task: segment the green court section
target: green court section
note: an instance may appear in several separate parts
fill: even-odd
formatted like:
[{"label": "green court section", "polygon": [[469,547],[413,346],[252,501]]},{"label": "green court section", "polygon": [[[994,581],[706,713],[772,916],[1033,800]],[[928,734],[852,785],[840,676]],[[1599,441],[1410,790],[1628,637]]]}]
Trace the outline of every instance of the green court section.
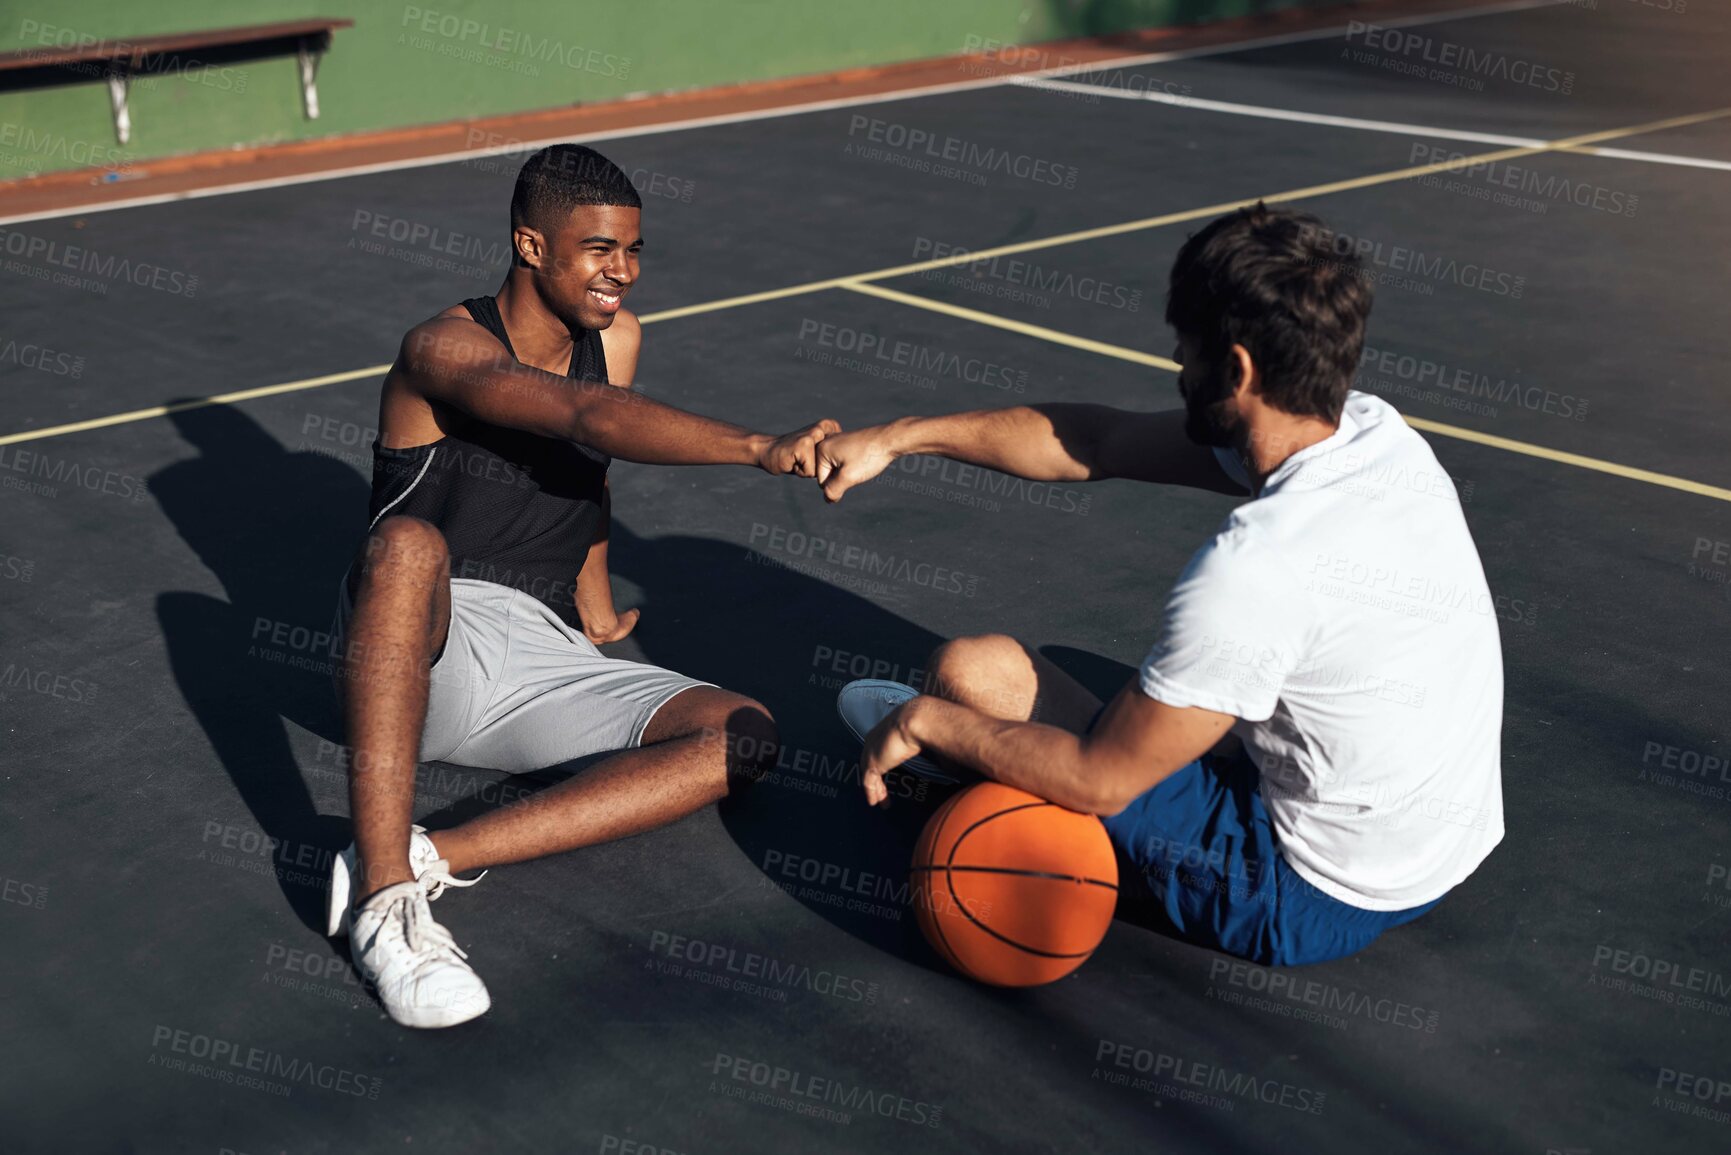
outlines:
[{"label": "green court section", "polygon": [[[205,60],[195,51],[170,59],[165,72],[136,78],[131,89],[132,140],[123,147],[115,139],[106,84],[94,70],[54,83],[18,87],[0,72],[0,180],[77,167],[124,169],[143,160],[194,151],[492,116],[695,88],[789,77],[966,53],[1016,51],[1051,67],[1071,62],[1058,50],[1030,46],[1076,37],[1244,16],[1283,8],[1325,6],[1325,0],[941,0],[638,0],[625,4],[539,0],[425,0],[414,5],[383,0],[163,0],[123,7],[107,0],[59,0],[53,5],[10,6],[0,21],[0,52],[323,17],[353,19],[354,27],[339,31],[318,72],[321,119],[304,119],[295,58]],[[958,66],[958,81],[973,74]]]}]

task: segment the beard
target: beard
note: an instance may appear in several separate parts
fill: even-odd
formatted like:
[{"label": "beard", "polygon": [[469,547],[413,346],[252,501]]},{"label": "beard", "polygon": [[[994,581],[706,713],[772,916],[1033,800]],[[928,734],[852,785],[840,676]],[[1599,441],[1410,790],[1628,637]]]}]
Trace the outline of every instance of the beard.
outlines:
[{"label": "beard", "polygon": [[1198,387],[1185,396],[1186,410],[1185,432],[1188,439],[1199,446],[1230,449],[1243,422],[1231,401],[1235,386],[1222,372],[1210,370]]}]

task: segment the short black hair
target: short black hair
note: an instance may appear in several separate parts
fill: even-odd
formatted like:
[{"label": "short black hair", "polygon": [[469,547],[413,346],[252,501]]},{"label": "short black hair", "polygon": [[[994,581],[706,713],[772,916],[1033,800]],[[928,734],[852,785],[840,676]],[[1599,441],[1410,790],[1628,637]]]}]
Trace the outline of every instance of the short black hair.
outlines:
[{"label": "short black hair", "polygon": [[546,231],[554,227],[578,205],[599,205],[641,208],[641,199],[625,172],[601,154],[586,146],[564,143],[543,148],[527,158],[519,172],[512,199],[511,212],[512,228],[525,225]]},{"label": "short black hair", "polygon": [[1234,344],[1245,346],[1257,366],[1267,402],[1284,412],[1338,421],[1359,365],[1373,293],[1351,239],[1337,236],[1320,219],[1302,212],[1258,203],[1217,219],[1185,242],[1171,270],[1165,317],[1178,334],[1195,342],[1205,361],[1218,362]]}]

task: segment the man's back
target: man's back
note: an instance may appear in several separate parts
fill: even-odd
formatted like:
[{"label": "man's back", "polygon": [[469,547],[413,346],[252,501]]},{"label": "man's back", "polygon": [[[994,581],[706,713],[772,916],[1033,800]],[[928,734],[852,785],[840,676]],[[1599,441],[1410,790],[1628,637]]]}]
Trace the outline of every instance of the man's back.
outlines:
[{"label": "man's back", "polygon": [[[1167,626],[1143,669],[1143,685],[1169,703],[1186,693],[1199,705],[1243,718],[1235,728],[1262,772],[1264,796],[1288,863],[1324,893],[1369,910],[1399,910],[1433,900],[1469,874],[1501,838],[1500,739],[1503,684],[1500,644],[1493,602],[1453,484],[1424,441],[1381,399],[1353,392],[1334,436],[1289,458],[1193,559],[1170,596]],[[1199,634],[1197,624],[1225,617],[1243,625],[1229,635],[1215,628]],[[1223,465],[1246,481],[1232,457],[1222,454]]]}]

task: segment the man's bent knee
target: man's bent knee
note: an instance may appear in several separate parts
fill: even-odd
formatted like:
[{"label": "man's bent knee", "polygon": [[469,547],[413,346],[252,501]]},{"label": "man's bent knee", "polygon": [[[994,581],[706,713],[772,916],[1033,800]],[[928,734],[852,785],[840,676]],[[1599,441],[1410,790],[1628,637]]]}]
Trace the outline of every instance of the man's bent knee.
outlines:
[{"label": "man's bent knee", "polygon": [[705,712],[700,732],[716,744],[722,769],[721,789],[731,795],[764,778],[776,764],[780,750],[779,729],[768,709],[753,699],[729,693],[715,701]]},{"label": "man's bent knee", "polygon": [[427,575],[443,573],[448,561],[449,553],[445,538],[435,526],[421,519],[403,516],[385,518],[368,535],[364,547],[363,574],[369,574],[384,566],[397,573]]},{"label": "man's bent knee", "polygon": [[734,793],[764,778],[776,766],[780,751],[779,727],[767,708],[752,699],[741,697],[727,713],[724,725],[726,736],[726,784],[729,793]]},{"label": "man's bent knee", "polygon": [[927,664],[925,693],[970,705],[996,715],[1008,717],[1024,715],[1031,709],[1038,689],[1031,662],[1023,645],[1012,637],[1000,633],[956,638],[942,644],[932,654]]},{"label": "man's bent knee", "polygon": [[779,731],[770,711],[754,699],[706,685],[685,690],[663,706],[645,732],[645,744],[696,737],[714,754],[704,762],[713,770],[717,797],[738,790],[766,775],[777,761],[780,746]]}]

